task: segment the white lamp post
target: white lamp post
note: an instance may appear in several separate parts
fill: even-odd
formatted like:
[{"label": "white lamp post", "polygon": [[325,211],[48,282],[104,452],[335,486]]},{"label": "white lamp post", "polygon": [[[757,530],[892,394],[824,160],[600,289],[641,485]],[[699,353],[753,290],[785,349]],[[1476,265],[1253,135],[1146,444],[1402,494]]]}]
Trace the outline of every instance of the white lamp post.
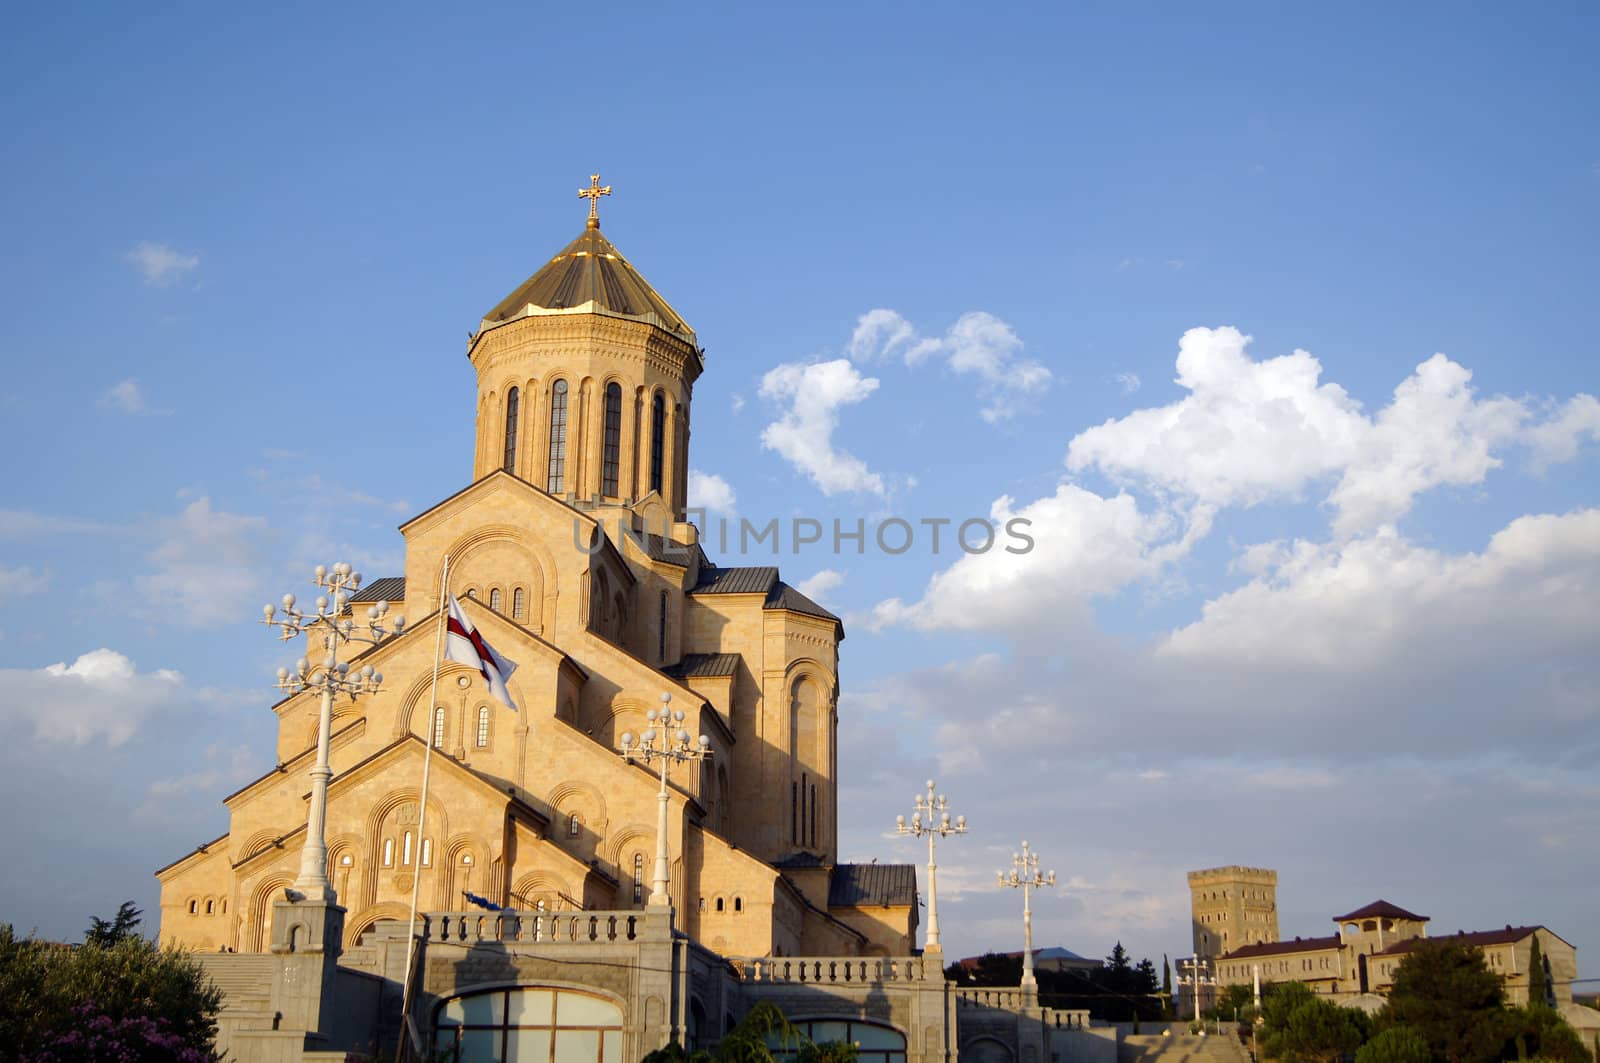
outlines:
[{"label": "white lamp post", "polygon": [[638,737],[627,731],[621,736],[622,758],[628,761],[642,760],[647,766],[652,760],[659,760],[660,788],[658,798],[657,850],[649,906],[670,906],[669,885],[668,816],[669,807],[668,778],[669,763],[673,761],[698,761],[713,755],[708,737],[700,734],[697,744],[692,742],[689,732],[681,727],[685,717],[683,710],[670,710],[671,693],[662,693],[660,710],[651,709],[646,715],[650,726]]},{"label": "white lamp post", "polygon": [[1199,1024],[1201,1012],[1201,994],[1203,986],[1215,984],[1215,980],[1210,977],[1210,962],[1206,957],[1195,956],[1178,961],[1180,972],[1187,972],[1187,978],[1180,974],[1180,985],[1189,985],[1193,996],[1193,1013],[1195,1022]]},{"label": "white lamp post", "polygon": [[1013,854],[1013,868],[1009,873],[1002,871],[997,872],[997,884],[1002,887],[1022,888],[1024,900],[1024,936],[1023,969],[1021,985],[1027,1004],[1032,1005],[1037,999],[1037,983],[1035,979],[1031,933],[1031,909],[1030,894],[1032,889],[1055,885],[1056,879],[1055,872],[1051,871],[1047,874],[1040,871],[1037,853],[1030,850],[1029,844],[1025,839],[1021,844],[1021,852]]},{"label": "white lamp post", "polygon": [[[959,816],[952,822],[945,795],[935,795],[935,783],[931,779],[926,782],[926,795],[919,794],[914,797],[915,810],[909,826],[904,815],[897,816],[897,834],[919,837],[926,834],[928,842],[929,921],[926,940],[926,948],[941,950],[937,909],[935,842],[938,837],[967,833],[965,816]],[[928,821],[922,822],[925,814]]]},{"label": "white lamp post", "polygon": [[337,693],[351,697],[378,692],[383,677],[370,664],[352,673],[348,663],[339,661],[339,649],[344,643],[357,642],[373,645],[404,631],[405,619],[397,615],[384,626],[390,603],[382,600],[367,609],[367,622],[359,632],[352,618],[342,616],[353,592],[359,588],[362,576],[344,561],[330,567],[319,565],[314,571],[313,584],[330,593],[315,599],[316,613],[301,612],[292,593],[284,595],[280,606],[265,605],[263,623],[279,629],[282,641],[306,634],[309,643],[320,634],[325,655],[318,663],[301,657],[291,669],[279,668],[276,686],[292,695],[311,688],[321,692],[316,762],[310,772],[312,787],[306,837],[299,874],[293,889],[304,899],[332,904],[337,900],[327,874],[326,811],[328,784],[332,774],[329,760],[332,705]]}]

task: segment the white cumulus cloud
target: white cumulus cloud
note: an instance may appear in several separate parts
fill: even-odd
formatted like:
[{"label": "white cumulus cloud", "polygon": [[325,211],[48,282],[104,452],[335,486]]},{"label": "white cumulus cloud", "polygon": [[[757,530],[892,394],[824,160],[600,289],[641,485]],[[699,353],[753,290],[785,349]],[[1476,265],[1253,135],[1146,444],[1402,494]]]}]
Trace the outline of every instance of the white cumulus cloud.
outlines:
[{"label": "white cumulus cloud", "polygon": [[763,447],[776,451],[827,495],[843,492],[885,494],[885,484],[881,475],[870,470],[864,461],[834,446],[833,436],[841,408],[863,402],[878,389],[879,380],[862,376],[847,358],[812,364],[784,363],[765,373],[759,390],[763,398],[787,405],[778,420],[768,424],[762,434]]},{"label": "white cumulus cloud", "polygon": [[98,405],[131,414],[144,414],[154,412],[149,407],[137,380],[130,378],[118,383],[102,394],[98,401]]},{"label": "white cumulus cloud", "polygon": [[48,587],[50,580],[49,575],[27,566],[9,567],[0,565],[0,605],[12,599],[39,593]]},{"label": "white cumulus cloud", "polygon": [[1025,409],[1026,400],[1047,390],[1053,380],[1050,370],[1039,362],[1022,357],[1023,342],[1006,322],[988,312],[974,311],[962,314],[941,337],[922,337],[910,322],[893,309],[876,308],[860,316],[847,348],[852,361],[862,362],[880,358],[901,357],[909,367],[940,357],[952,372],[975,377],[984,404],[979,415],[989,422],[1004,420]]},{"label": "white cumulus cloud", "polygon": [[123,256],[138,269],[147,284],[159,286],[170,284],[196,269],[201,261],[198,254],[183,253],[162,242],[142,241]]},{"label": "white cumulus cloud", "polygon": [[98,738],[115,747],[129,740],[150,716],[182,694],[185,680],[178,672],[164,669],[141,674],[129,658],[111,649],[103,648],[82,654],[72,664],[61,662],[36,670],[0,669],[0,686],[9,704],[7,718],[31,724],[35,737],[47,743],[80,746]]},{"label": "white cumulus cloud", "polygon": [[721,476],[691,468],[688,483],[688,508],[730,515],[736,512],[736,494],[734,488]]},{"label": "white cumulus cloud", "polygon": [[824,568],[797,584],[796,588],[803,594],[819,602],[824,602],[831,591],[843,584],[845,578],[844,574],[836,570]]},{"label": "white cumulus cloud", "polygon": [[261,556],[259,541],[268,528],[265,519],[214,510],[207,496],[192,501],[178,517],[164,520],[157,525],[158,543],[148,555],[151,569],[135,578],[134,584],[148,612],[169,622],[190,626],[238,622],[259,609]]}]

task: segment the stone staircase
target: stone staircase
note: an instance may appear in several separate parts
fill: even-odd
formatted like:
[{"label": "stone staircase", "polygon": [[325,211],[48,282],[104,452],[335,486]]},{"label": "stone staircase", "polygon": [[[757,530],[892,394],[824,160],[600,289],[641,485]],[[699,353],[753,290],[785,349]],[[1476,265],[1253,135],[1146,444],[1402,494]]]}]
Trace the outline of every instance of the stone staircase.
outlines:
[{"label": "stone staircase", "polygon": [[1168,1036],[1154,1035],[1131,1035],[1124,1038],[1118,1048],[1118,1063],[1251,1063],[1248,1051],[1231,1033],[1200,1035],[1174,1033]]}]

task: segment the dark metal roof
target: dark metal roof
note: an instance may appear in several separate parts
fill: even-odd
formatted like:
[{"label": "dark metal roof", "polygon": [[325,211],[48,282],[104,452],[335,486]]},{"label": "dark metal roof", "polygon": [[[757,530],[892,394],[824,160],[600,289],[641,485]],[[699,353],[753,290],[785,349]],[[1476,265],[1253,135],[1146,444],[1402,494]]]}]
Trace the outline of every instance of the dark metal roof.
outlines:
[{"label": "dark metal roof", "polygon": [[651,533],[646,533],[635,540],[643,547],[644,551],[652,560],[684,567],[694,558],[698,546],[679,543],[671,539]]},{"label": "dark metal roof", "polygon": [[602,310],[656,325],[693,343],[696,334],[675,311],[596,228],[586,228],[583,233],[483,317],[483,328],[489,328],[532,311],[580,308],[591,303]]},{"label": "dark metal roof", "polygon": [[369,583],[351,596],[350,602],[404,601],[405,596],[406,581],[404,577],[383,577]]},{"label": "dark metal roof", "polygon": [[691,592],[695,594],[730,593],[769,593],[778,577],[778,569],[773,566],[754,566],[750,567],[707,567],[700,570],[698,583]]},{"label": "dark metal roof", "polygon": [[1246,945],[1225,953],[1222,958],[1228,960],[1241,959],[1339,948],[1341,943],[1338,934],[1324,937],[1297,938],[1292,941],[1284,941]]},{"label": "dark metal roof", "polygon": [[830,884],[828,907],[901,906],[914,906],[917,901],[916,868],[909,864],[839,864],[834,869]]},{"label": "dark metal roof", "polygon": [[736,674],[741,660],[739,654],[727,653],[710,654],[706,653],[693,653],[684,655],[681,661],[677,664],[660,669],[663,673],[676,679],[711,677],[728,677]]},{"label": "dark metal roof", "polygon": [[1372,918],[1395,918],[1421,922],[1427,922],[1429,917],[1415,914],[1384,900],[1380,899],[1347,914],[1334,917],[1335,922],[1342,922]]},{"label": "dark metal roof", "polygon": [[1454,941],[1473,946],[1514,943],[1523,940],[1541,928],[1540,926],[1528,926],[1516,927],[1509,926],[1498,930],[1469,932],[1459,931],[1453,935],[1441,935],[1430,938],[1410,938],[1394,944],[1378,955],[1400,955],[1408,953],[1424,941]]},{"label": "dark metal roof", "polygon": [[822,858],[814,854],[805,852],[794,852],[772,862],[773,866],[780,869],[793,869],[816,868],[825,866]]},{"label": "dark metal roof", "polygon": [[793,587],[780,581],[772,587],[764,604],[764,608],[770,610],[787,610],[828,620],[840,622],[840,618]]}]

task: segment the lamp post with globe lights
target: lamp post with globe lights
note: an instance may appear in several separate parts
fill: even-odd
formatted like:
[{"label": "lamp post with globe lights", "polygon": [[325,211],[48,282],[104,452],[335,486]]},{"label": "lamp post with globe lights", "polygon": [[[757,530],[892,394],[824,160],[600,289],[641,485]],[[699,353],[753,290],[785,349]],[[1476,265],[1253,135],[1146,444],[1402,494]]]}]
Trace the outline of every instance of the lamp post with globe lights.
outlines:
[{"label": "lamp post with globe lights", "polygon": [[935,842],[940,837],[967,833],[966,816],[959,816],[952,822],[945,795],[935,793],[935,783],[931,779],[926,782],[926,794],[917,794],[914,799],[915,810],[909,826],[904,815],[897,816],[896,823],[897,834],[918,837],[927,835],[929,852],[928,869],[929,896],[928,901],[929,921],[926,940],[926,948],[941,950],[937,906]]},{"label": "lamp post with globe lights", "polygon": [[291,695],[313,688],[321,693],[316,761],[310,772],[312,785],[306,835],[299,874],[293,888],[301,899],[330,904],[337,903],[327,872],[326,821],[328,783],[332,775],[329,759],[332,707],[336,695],[351,697],[379,692],[383,677],[369,664],[352,672],[348,662],[339,661],[339,649],[350,642],[375,645],[404,631],[404,616],[388,617],[389,603],[381,600],[367,609],[366,623],[358,628],[353,618],[344,615],[353,593],[360,589],[361,577],[347,561],[330,566],[318,565],[314,571],[313,584],[328,593],[316,597],[314,613],[298,608],[294,594],[285,594],[279,606],[265,605],[262,623],[279,630],[279,638],[286,641],[306,634],[309,654],[320,636],[324,656],[315,662],[303,656],[292,667],[277,669],[277,687]]},{"label": "lamp post with globe lights", "polygon": [[1034,970],[1031,930],[1031,889],[1054,886],[1056,882],[1055,871],[1044,873],[1039,870],[1039,859],[1037,853],[1030,850],[1029,844],[1025,839],[1021,844],[1021,852],[1013,854],[1013,869],[1009,872],[997,871],[997,886],[1023,889],[1024,943],[1021,985],[1027,1005],[1032,1006],[1037,1000],[1037,985]]},{"label": "lamp post with globe lights", "polygon": [[694,743],[688,731],[682,727],[686,713],[670,709],[671,693],[662,693],[660,710],[652,709],[647,712],[648,727],[638,736],[626,731],[621,737],[621,756],[626,762],[641,761],[648,766],[652,760],[659,760],[660,789],[658,796],[657,846],[651,893],[647,902],[649,906],[670,906],[668,831],[669,809],[668,774],[670,762],[695,762],[713,755],[708,737],[702,733]]}]

